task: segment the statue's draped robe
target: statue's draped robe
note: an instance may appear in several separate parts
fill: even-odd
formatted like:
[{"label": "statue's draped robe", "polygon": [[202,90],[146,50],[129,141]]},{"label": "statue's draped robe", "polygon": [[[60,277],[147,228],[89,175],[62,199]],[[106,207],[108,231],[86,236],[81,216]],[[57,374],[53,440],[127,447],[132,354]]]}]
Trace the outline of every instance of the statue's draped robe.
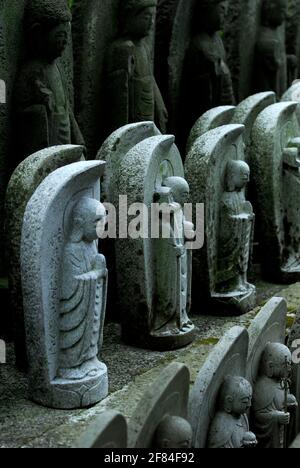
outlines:
[{"label": "statue's draped robe", "polygon": [[208,441],[208,448],[219,449],[232,449],[243,448],[243,441],[246,433],[249,432],[249,424],[248,419],[245,414],[237,418],[236,418],[231,415],[224,412],[220,412],[216,414],[216,415],[212,423],[209,434]]},{"label": "statue's draped robe", "polygon": [[[153,307],[154,313],[152,330],[157,333],[170,330],[180,329],[182,325],[187,323],[187,306],[189,290],[189,267],[188,262],[191,258],[187,253],[185,248],[184,217],[182,209],[180,205],[176,203],[170,204],[171,222],[171,236],[167,239],[160,238],[153,241],[155,256],[155,276],[156,284]],[[162,217],[160,224],[161,233],[165,224],[167,229],[169,225],[168,217]],[[181,249],[181,255],[177,254],[179,249]]]},{"label": "statue's draped robe", "polygon": [[26,64],[21,72],[20,76],[16,89],[16,105],[18,113],[18,118],[19,146],[22,152],[23,157],[45,148],[58,145],[71,144],[76,144],[81,145],[85,143],[76,121],[70,104],[67,84],[65,78],[58,60],[50,64],[48,63],[36,60]]},{"label": "statue's draped robe", "polygon": [[81,275],[91,272],[93,270],[92,263],[97,253],[96,247],[94,243],[90,245],[81,242],[67,244],[64,252],[63,263],[63,273],[61,289],[60,314],[60,342],[59,365],[60,369],[71,369],[80,367],[83,364],[97,357],[101,326],[103,321],[103,315],[104,311],[102,305],[103,298],[105,293],[103,280],[88,279],[80,280]]},{"label": "statue's draped robe", "polygon": [[260,448],[284,448],[284,427],[279,424],[277,419],[272,418],[272,413],[277,412],[284,412],[284,402],[285,398],[284,391],[280,383],[273,380],[267,377],[261,377],[255,387],[252,410],[253,423],[254,431],[257,437]]},{"label": "statue's draped robe", "polygon": [[155,82],[153,74],[152,61],[150,51],[146,40],[142,40],[135,43],[128,39],[124,38],[119,40],[114,43],[109,51],[107,58],[107,96],[106,94],[109,125],[108,131],[111,132],[122,126],[131,123],[150,121],[155,121]]},{"label": "statue's draped robe", "polygon": [[246,274],[248,267],[250,251],[251,236],[253,229],[253,213],[251,216],[252,207],[245,199],[244,192],[225,192],[222,198],[220,209],[219,242],[218,245],[218,261],[217,286],[228,283],[238,283],[240,277]]}]

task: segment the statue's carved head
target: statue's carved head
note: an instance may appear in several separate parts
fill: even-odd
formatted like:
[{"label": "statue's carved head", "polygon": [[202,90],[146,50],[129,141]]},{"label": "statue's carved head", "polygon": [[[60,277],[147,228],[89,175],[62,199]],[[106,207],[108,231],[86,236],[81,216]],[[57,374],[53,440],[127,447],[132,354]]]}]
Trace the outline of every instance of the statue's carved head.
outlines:
[{"label": "statue's carved head", "polygon": [[249,182],[250,178],[250,167],[246,162],[242,161],[231,160],[227,163],[225,177],[225,190],[228,192],[240,191],[246,187]]},{"label": "statue's carved head", "polygon": [[252,403],[252,399],[253,393],[251,384],[245,379],[241,377],[227,377],[221,387],[219,397],[219,409],[229,414],[236,416],[240,416],[246,414],[250,408]]},{"label": "statue's carved head", "polygon": [[205,0],[197,2],[194,17],[194,31],[205,31],[211,34],[215,33],[221,30],[222,26],[222,3],[224,3],[224,0]]},{"label": "statue's carved head", "polygon": [[82,241],[90,243],[98,239],[100,232],[103,232],[107,221],[106,210],[103,204],[96,200],[88,197],[84,197],[74,206],[72,213],[72,228],[71,237],[73,242],[80,242]]},{"label": "statue's carved head", "polygon": [[25,13],[25,30],[31,51],[37,56],[43,56],[44,59],[54,60],[62,55],[68,43],[70,36],[72,16],[67,4],[66,0],[29,0]]},{"label": "statue's carved head", "polygon": [[263,0],[262,7],[262,25],[268,26],[272,28],[276,28],[282,25],[285,20],[287,16],[287,0]]},{"label": "statue's carved head", "polygon": [[161,422],[158,427],[155,433],[154,438],[154,442],[153,444],[154,448],[171,449],[186,449],[191,448],[192,440],[192,429],[190,424],[184,419],[180,417],[170,416],[166,416]]},{"label": "statue's carved head", "polygon": [[146,37],[150,33],[153,23],[155,15],[157,3],[157,0],[121,0],[119,5],[120,17],[120,21],[121,27],[123,34],[129,35],[132,38],[140,39]]},{"label": "statue's carved head", "polygon": [[169,177],[164,180],[164,185],[165,187],[169,187],[171,190],[171,194],[175,202],[179,203],[182,207],[188,202],[190,191],[188,183],[184,178],[180,177]]},{"label": "statue's carved head", "polygon": [[290,351],[288,347],[282,344],[278,343],[270,343],[266,345],[266,346],[261,359],[260,371],[262,375],[266,375],[267,377],[280,380],[281,379],[287,378],[290,376],[292,363],[292,356]]}]

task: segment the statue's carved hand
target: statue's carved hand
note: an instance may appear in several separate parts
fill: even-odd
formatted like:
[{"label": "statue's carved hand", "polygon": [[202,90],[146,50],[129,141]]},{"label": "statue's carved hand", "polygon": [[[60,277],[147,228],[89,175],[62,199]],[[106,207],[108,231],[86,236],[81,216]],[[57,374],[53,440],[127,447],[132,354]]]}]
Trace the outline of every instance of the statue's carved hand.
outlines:
[{"label": "statue's carved hand", "polygon": [[298,407],[298,403],[296,397],[294,395],[290,394],[289,396],[288,394],[288,407],[292,409],[293,409]]},{"label": "statue's carved hand", "polygon": [[93,266],[95,270],[99,270],[106,269],[106,260],[104,256],[100,254],[97,254],[94,260],[94,264]]},{"label": "statue's carved hand", "polygon": [[276,413],[276,417],[280,425],[286,426],[290,424],[290,413],[281,412],[277,412],[279,413]]}]

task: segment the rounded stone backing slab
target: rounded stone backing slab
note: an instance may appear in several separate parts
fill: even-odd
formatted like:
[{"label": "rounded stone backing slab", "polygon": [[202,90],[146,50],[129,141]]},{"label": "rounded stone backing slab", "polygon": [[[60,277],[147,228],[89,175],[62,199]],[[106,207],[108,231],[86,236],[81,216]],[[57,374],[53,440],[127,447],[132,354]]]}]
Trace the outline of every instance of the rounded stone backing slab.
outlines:
[{"label": "rounded stone backing slab", "polygon": [[77,448],[86,449],[92,448],[95,449],[123,449],[127,448],[127,422],[124,416],[114,411],[106,411],[98,416],[94,423],[90,426],[80,440]]},{"label": "rounded stone backing slab", "polygon": [[124,126],[112,133],[102,145],[97,155],[97,160],[102,160],[106,162],[106,164],[102,186],[102,196],[104,200],[112,203],[116,203],[116,198],[119,194],[114,192],[114,188],[116,183],[115,177],[117,176],[121,159],[135,146],[144,140],[151,137],[161,135],[161,133],[157,128],[153,122],[142,122]]},{"label": "rounded stone backing slab", "polygon": [[104,162],[91,161],[74,163],[59,169],[49,175],[40,185],[28,203],[24,217],[22,232],[21,257],[21,268],[27,350],[29,365],[29,388],[30,398],[37,403],[51,408],[66,409],[73,409],[91,406],[107,396],[108,390],[107,367],[103,364],[97,376],[75,381],[57,379],[57,371],[59,347],[59,294],[61,282],[61,260],[70,222],[68,215],[79,199],[86,196],[100,201],[100,187],[99,180],[103,173]]},{"label": "rounded stone backing slab", "polygon": [[16,357],[18,367],[25,371],[27,364],[22,293],[21,278],[20,251],[21,247],[21,237],[24,214],[28,203],[31,197],[42,182],[48,175],[63,166],[83,160],[83,148],[79,146],[68,145],[64,146],[58,146],[45,149],[30,156],[20,164],[14,172],[10,180],[6,194],[5,207],[5,226],[7,253],[9,272],[8,271],[11,302],[11,312],[13,315]]},{"label": "rounded stone backing slab", "polygon": [[247,330],[240,327],[234,327],[225,334],[223,338],[215,347],[209,356],[199,373],[190,395],[189,408],[189,414],[188,418],[192,426],[193,432],[193,448],[206,448],[208,434],[210,426],[215,414],[219,391],[226,377],[231,376],[236,376],[245,377],[246,373],[246,365],[249,340]]},{"label": "rounded stone backing slab", "polygon": [[252,130],[250,156],[252,186],[255,187],[254,199],[255,203],[254,210],[257,217],[257,224],[262,234],[259,239],[261,246],[261,260],[265,276],[275,281],[282,282],[296,282],[299,278],[299,273],[283,273],[283,254],[286,248],[284,217],[283,213],[284,207],[283,180],[283,151],[289,144],[290,140],[299,135],[299,127],[295,118],[296,102],[284,102],[269,106],[258,116]]},{"label": "rounded stone backing slab", "polygon": [[221,106],[209,110],[200,117],[195,124],[190,133],[187,145],[186,153],[188,154],[196,140],[207,132],[216,128],[222,126],[230,124],[234,115],[235,110],[235,106]]},{"label": "rounded stone backing slab", "polygon": [[[193,252],[193,304],[198,307],[203,307],[202,298],[209,301],[215,289],[215,275],[217,267],[216,262],[217,258],[218,240],[219,231],[218,227],[220,216],[219,211],[220,201],[224,190],[225,172],[228,161],[233,160],[245,160],[244,150],[243,133],[245,127],[241,125],[228,125],[219,127],[206,133],[197,139],[187,157],[185,164],[185,170],[186,178],[190,186],[190,201],[195,207],[197,203],[205,203],[205,244],[203,248]],[[196,225],[196,218],[193,223]]]},{"label": "rounded stone backing slab", "polygon": [[129,422],[129,448],[151,448],[155,432],[162,419],[166,416],[176,416],[186,418],[187,412],[189,393],[190,377],[189,370],[185,365],[177,363],[172,363],[162,371],[160,375],[147,390],[140,401],[136,410]]},{"label": "rounded stone backing slab", "polygon": [[281,99],[282,102],[288,102],[293,101],[298,103],[296,111],[296,113],[299,125],[300,125],[300,80],[296,80],[293,84],[283,95]]},{"label": "rounded stone backing slab", "polygon": [[245,143],[247,146],[251,144],[251,135],[253,126],[259,114],[267,107],[276,103],[276,94],[273,92],[264,92],[253,95],[247,98],[238,105],[235,109],[231,124],[240,124],[245,126],[244,139]]},{"label": "rounded stone backing slab", "polygon": [[285,343],[286,326],[287,306],[286,300],[282,298],[274,297],[264,306],[260,312],[252,322],[248,330],[249,336],[249,349],[247,361],[247,378],[252,385],[256,384],[262,354],[265,348],[268,343]]}]

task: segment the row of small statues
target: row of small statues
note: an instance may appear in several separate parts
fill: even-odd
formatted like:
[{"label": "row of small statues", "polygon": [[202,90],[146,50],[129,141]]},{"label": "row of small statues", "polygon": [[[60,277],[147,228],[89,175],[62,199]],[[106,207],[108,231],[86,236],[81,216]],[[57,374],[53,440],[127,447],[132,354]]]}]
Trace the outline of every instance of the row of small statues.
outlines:
[{"label": "row of small statues", "polygon": [[[217,0],[196,2],[191,40],[186,55],[180,94],[182,101],[177,111],[182,117],[177,128],[168,128],[168,114],[163,98],[153,74],[152,53],[149,44],[158,0],[121,0],[119,7],[119,36],[107,51],[106,64],[105,96],[107,101],[106,118],[106,136],[123,125],[136,122],[153,121],[164,134],[167,130],[177,134],[182,150],[189,132],[199,115],[216,105],[234,105],[235,101],[230,71],[226,59],[225,49],[220,35],[223,1]],[[87,129],[79,129],[70,103],[68,87],[60,59],[70,40],[70,24],[72,17],[65,0],[29,0],[26,4],[24,26],[27,47],[26,60],[20,72],[15,91],[15,107],[18,111],[19,131],[19,159],[45,147],[61,144],[84,144],[83,135]],[[293,64],[296,70],[296,57],[286,53],[281,27],[284,23],[287,12],[287,0],[263,0],[261,30],[257,42],[254,91],[275,91],[280,97],[287,88],[287,64]]]},{"label": "row of small statues", "polygon": [[[238,327],[231,329],[215,347],[201,369],[190,393],[190,373],[184,365],[174,363],[162,371],[160,376],[152,383],[142,397],[133,414],[128,421],[119,413],[112,412],[102,413],[81,438],[79,446],[85,448],[143,448],[164,449],[213,448],[287,448],[293,441],[299,426],[299,411],[297,399],[290,391],[291,385],[299,397],[299,389],[295,383],[295,370],[297,366],[292,363],[292,353],[284,343],[275,341],[285,337],[286,305],[284,299],[274,298],[261,310],[249,329],[250,345],[248,352],[248,334],[245,329]],[[274,334],[274,320],[279,326]]]}]

